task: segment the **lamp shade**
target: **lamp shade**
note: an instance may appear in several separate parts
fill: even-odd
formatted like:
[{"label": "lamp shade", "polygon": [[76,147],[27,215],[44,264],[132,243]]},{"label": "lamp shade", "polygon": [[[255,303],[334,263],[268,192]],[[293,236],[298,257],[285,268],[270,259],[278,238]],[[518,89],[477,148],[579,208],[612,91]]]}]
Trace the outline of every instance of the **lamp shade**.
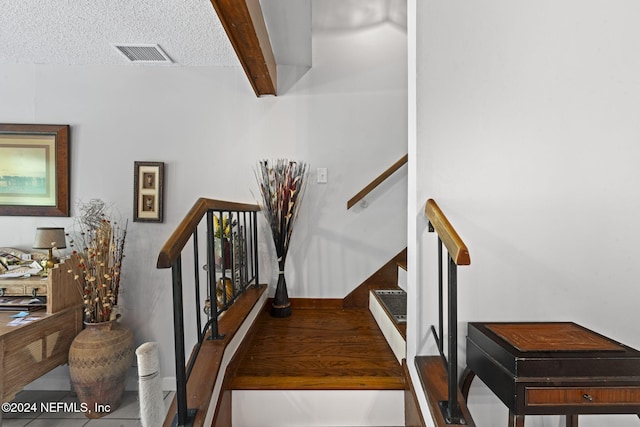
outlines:
[{"label": "lamp shade", "polygon": [[35,249],[49,249],[56,248],[61,249],[66,248],[66,241],[64,228],[54,227],[41,227],[36,229],[35,239],[32,247]]}]

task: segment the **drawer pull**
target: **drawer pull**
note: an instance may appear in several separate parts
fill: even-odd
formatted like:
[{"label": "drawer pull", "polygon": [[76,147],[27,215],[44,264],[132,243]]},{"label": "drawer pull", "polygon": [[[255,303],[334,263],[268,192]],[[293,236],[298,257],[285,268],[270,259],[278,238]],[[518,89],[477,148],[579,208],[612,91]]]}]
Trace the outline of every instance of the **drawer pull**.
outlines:
[{"label": "drawer pull", "polygon": [[585,401],[592,402],[593,400],[592,396],[589,394],[585,393],[584,395],[583,393],[583,398]]},{"label": "drawer pull", "polygon": [[0,297],[4,297],[6,289],[7,288],[0,288]]},{"label": "drawer pull", "polygon": [[38,288],[33,288],[31,293],[32,297],[32,298],[36,298],[37,296],[37,292]]}]

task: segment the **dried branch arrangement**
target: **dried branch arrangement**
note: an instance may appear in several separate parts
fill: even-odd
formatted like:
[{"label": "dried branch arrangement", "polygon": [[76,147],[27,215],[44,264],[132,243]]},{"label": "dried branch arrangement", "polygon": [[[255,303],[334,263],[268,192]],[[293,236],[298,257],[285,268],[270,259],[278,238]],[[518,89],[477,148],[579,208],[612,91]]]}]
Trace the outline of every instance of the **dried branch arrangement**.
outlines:
[{"label": "dried branch arrangement", "polygon": [[70,245],[73,249],[68,265],[70,265],[69,273],[74,275],[74,279],[83,297],[84,311],[84,321],[88,323],[97,323],[111,320],[115,314],[114,308],[118,303],[118,297],[120,290],[120,281],[126,234],[128,222],[122,226],[116,219],[101,200],[93,199],[85,204],[79,202],[78,207],[81,213],[75,227],[75,233],[68,233]]},{"label": "dried branch arrangement", "polygon": [[283,265],[288,250],[294,224],[297,217],[305,190],[308,172],[308,165],[303,162],[292,161],[284,159],[278,159],[274,161],[265,160],[259,161],[256,176],[259,185],[263,203],[261,207],[270,225],[278,259]]}]

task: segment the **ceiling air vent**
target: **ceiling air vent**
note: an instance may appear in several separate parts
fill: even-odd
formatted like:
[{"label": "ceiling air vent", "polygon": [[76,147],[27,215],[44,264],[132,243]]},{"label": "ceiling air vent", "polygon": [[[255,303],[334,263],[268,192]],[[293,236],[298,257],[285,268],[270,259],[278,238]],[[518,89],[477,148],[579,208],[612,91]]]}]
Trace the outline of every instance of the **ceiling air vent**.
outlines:
[{"label": "ceiling air vent", "polygon": [[129,60],[136,63],[171,63],[173,62],[159,46],[160,45],[144,44],[112,44],[116,49]]}]

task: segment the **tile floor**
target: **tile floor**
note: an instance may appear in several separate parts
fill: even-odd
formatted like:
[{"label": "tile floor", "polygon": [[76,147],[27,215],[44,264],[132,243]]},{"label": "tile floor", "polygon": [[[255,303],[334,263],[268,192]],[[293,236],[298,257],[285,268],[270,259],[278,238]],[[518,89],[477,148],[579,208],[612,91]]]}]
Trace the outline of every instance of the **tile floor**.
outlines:
[{"label": "tile floor", "polygon": [[[69,391],[21,391],[12,402],[19,403],[36,403],[36,413],[2,413],[1,427],[134,427],[141,427],[138,400],[138,394],[135,390],[125,392],[121,405],[113,412],[99,419],[87,419],[81,411],[76,413],[52,412],[39,412],[40,402],[64,402],[69,403],[78,402],[75,394]],[[165,408],[169,406],[173,397],[173,392],[164,392]]]}]

